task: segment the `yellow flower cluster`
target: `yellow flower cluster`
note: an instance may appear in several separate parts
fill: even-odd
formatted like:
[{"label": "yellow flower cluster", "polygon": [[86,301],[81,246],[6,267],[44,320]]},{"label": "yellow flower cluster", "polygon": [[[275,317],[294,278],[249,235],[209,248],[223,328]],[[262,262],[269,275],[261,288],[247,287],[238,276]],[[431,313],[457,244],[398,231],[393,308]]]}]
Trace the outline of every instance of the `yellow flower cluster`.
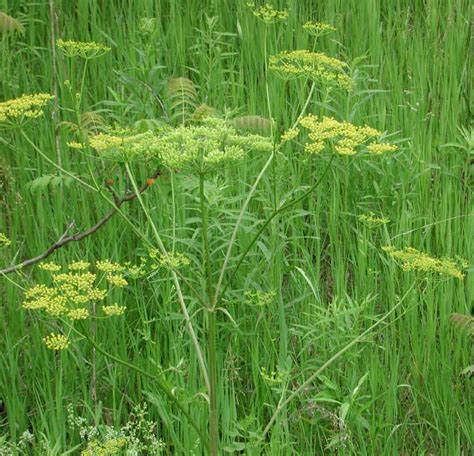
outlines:
[{"label": "yellow flower cluster", "polygon": [[461,258],[451,259],[453,258],[438,258],[432,257],[411,247],[408,247],[401,250],[397,250],[392,246],[385,246],[382,249],[393,258],[399,262],[402,269],[406,271],[419,271],[428,273],[430,272],[453,277],[459,279],[463,279],[464,277],[463,269],[467,268],[467,262]]},{"label": "yellow flower cluster", "polygon": [[152,261],[151,268],[156,269],[160,267],[175,270],[182,267],[190,265],[190,260],[184,254],[177,252],[167,252],[163,254],[156,250],[150,250],[149,256]]},{"label": "yellow flower cluster", "polygon": [[367,213],[369,214],[362,214],[358,216],[358,220],[370,227],[375,227],[379,226],[384,225],[390,222],[390,219],[383,217],[378,217],[372,212]]},{"label": "yellow flower cluster", "polygon": [[61,270],[61,266],[53,262],[42,262],[44,263],[40,263],[39,268],[46,271],[53,272],[57,272]]},{"label": "yellow flower cluster", "polygon": [[288,10],[277,10],[270,4],[266,4],[255,8],[255,2],[247,2],[247,6],[253,9],[253,15],[263,22],[267,24],[278,22],[286,21],[288,17]]},{"label": "yellow flower cluster", "polygon": [[11,241],[5,234],[0,232],[0,247],[7,247],[11,245]]},{"label": "yellow flower cluster", "polygon": [[133,264],[129,262],[124,263],[124,267],[126,267],[126,272],[128,276],[134,279],[139,279],[137,278],[144,277],[148,273],[146,265],[146,259],[142,257],[140,259],[141,263],[139,265]]},{"label": "yellow flower cluster", "polygon": [[0,102],[0,122],[10,123],[16,120],[20,120],[36,118],[40,117],[43,113],[43,109],[51,99],[55,98],[49,94],[41,93],[38,94],[24,95],[18,98]]},{"label": "yellow flower cluster", "polygon": [[89,138],[89,142],[90,146],[99,152],[102,157],[122,161],[138,160],[143,159],[148,159],[154,157],[152,146],[156,138],[152,132],[140,133],[137,134],[127,129],[112,130],[108,133],[100,133]]},{"label": "yellow flower cluster", "polygon": [[[341,155],[353,155],[357,153],[357,149],[366,144],[366,142],[372,138],[382,136],[381,132],[369,126],[364,126],[360,127],[347,122],[340,122],[331,117],[323,117],[320,119],[313,114],[309,114],[301,119],[299,123],[303,127],[308,131],[308,136],[311,141],[305,145],[305,150],[311,154],[316,154],[322,151],[326,147],[327,141],[330,141],[336,152]],[[396,146],[392,146],[389,150],[396,150]],[[372,144],[382,144],[373,142]]]},{"label": "yellow flower cluster", "polygon": [[121,275],[111,274],[107,274],[106,276],[106,280],[112,285],[118,287],[124,287],[128,285],[128,284],[127,280],[122,277]]},{"label": "yellow flower cluster", "polygon": [[250,291],[246,291],[245,295],[247,304],[253,305],[258,307],[262,307],[266,306],[270,304],[274,301],[276,294],[275,292],[265,292],[258,290],[254,290]]},{"label": "yellow flower cluster", "polygon": [[388,152],[392,152],[398,150],[398,146],[392,144],[386,143],[372,143],[367,146],[367,149],[370,153],[375,154],[382,154]]},{"label": "yellow flower cluster", "polygon": [[[91,304],[103,301],[110,293],[112,289],[98,287],[104,278],[113,287],[125,287],[128,283],[122,276],[126,271],[126,267],[122,265],[108,261],[97,261],[96,269],[104,274],[99,275],[90,271],[91,263],[82,260],[70,263],[67,272],[61,272],[61,267],[55,263],[51,262],[42,263],[39,267],[44,270],[50,272],[52,285],[37,284],[26,290],[25,297],[22,307],[31,310],[42,310],[52,318],[66,318],[73,321],[86,319],[90,317],[90,312],[88,308]],[[126,307],[112,306],[103,306],[105,315],[118,315],[123,313]]]},{"label": "yellow flower cluster", "polygon": [[308,51],[306,50],[298,50],[294,51],[284,51],[274,56],[270,56],[269,69],[273,71],[279,76],[285,79],[289,79],[301,77],[306,77],[312,80],[331,86],[337,86],[347,90],[351,89],[352,85],[352,81],[347,72],[348,66],[346,63],[322,53]]},{"label": "yellow flower cluster", "polygon": [[108,260],[102,260],[96,262],[96,267],[98,270],[103,272],[107,274],[116,274],[124,272],[125,268],[124,266],[118,263],[112,262]]},{"label": "yellow flower cluster", "polygon": [[85,308],[76,308],[78,309],[73,309],[68,312],[68,318],[74,321],[77,320],[83,320],[87,319],[90,315],[89,310]]},{"label": "yellow flower cluster", "polygon": [[61,334],[58,334],[52,333],[43,338],[43,341],[48,349],[54,350],[58,351],[67,349],[69,347],[70,343],[69,339],[65,336]]},{"label": "yellow flower cluster", "polygon": [[90,264],[89,262],[80,260],[80,261],[73,262],[69,264],[68,269],[71,271],[81,271],[88,270],[90,266]]},{"label": "yellow flower cluster", "polygon": [[310,34],[316,37],[322,36],[333,32],[337,29],[336,28],[329,24],[321,22],[309,21],[310,22],[306,22],[303,26],[304,31],[305,30]]},{"label": "yellow flower cluster", "polygon": [[104,272],[107,281],[112,285],[118,287],[123,287],[129,284],[122,276],[126,269],[126,267],[118,263],[110,262],[108,259],[103,261],[96,261],[96,268],[100,271]]},{"label": "yellow flower cluster", "polygon": [[124,448],[127,444],[127,439],[124,437],[120,437],[118,438],[110,438],[102,442],[96,441],[96,440],[89,443],[86,449],[81,452],[81,456],[110,456],[119,454]]},{"label": "yellow flower cluster", "polygon": [[281,137],[281,143],[282,143],[293,140],[294,139],[299,135],[300,131],[298,128],[292,128],[286,131],[285,131]]},{"label": "yellow flower cluster", "polygon": [[102,309],[104,313],[108,316],[118,316],[123,315],[126,309],[126,307],[124,306],[120,306],[116,304],[111,305],[107,306],[102,306]]},{"label": "yellow flower cluster", "polygon": [[215,118],[206,118],[200,126],[179,127],[160,138],[157,143],[157,153],[164,164],[168,167],[174,169],[178,168],[205,173],[217,169],[222,165],[242,160],[251,151],[271,151],[273,147],[271,139],[258,135],[246,135],[238,133],[233,127],[223,120]]},{"label": "yellow flower cluster", "polygon": [[241,134],[225,120],[210,117],[202,120],[199,125],[183,126],[172,129],[165,129],[157,133],[148,132],[139,134],[134,134],[130,132],[109,133],[96,135],[90,139],[90,145],[103,156],[117,160],[128,160],[157,158],[164,165],[171,169],[187,170],[204,174],[217,169],[224,164],[239,161],[245,158],[250,151],[271,151],[273,147],[272,139],[258,135]]},{"label": "yellow flower cluster", "polygon": [[84,149],[85,145],[83,143],[79,143],[75,141],[71,141],[67,143],[67,146],[72,149],[80,150]]},{"label": "yellow flower cluster", "polygon": [[56,42],[57,47],[68,57],[78,57],[86,59],[91,59],[99,57],[105,54],[111,50],[111,48],[99,43],[93,42],[82,42],[70,40],[66,40],[58,39]]}]

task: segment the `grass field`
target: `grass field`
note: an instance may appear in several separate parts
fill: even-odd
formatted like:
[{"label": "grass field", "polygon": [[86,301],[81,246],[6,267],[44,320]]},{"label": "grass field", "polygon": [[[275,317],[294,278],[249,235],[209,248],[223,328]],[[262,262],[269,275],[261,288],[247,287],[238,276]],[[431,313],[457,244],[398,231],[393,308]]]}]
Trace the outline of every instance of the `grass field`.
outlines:
[{"label": "grass field", "polygon": [[[469,53],[471,28],[470,3],[466,0],[292,0],[275,2],[266,22],[258,17],[260,4],[249,6],[243,1],[88,0],[22,1],[1,0],[0,31],[0,229],[0,326],[0,455],[218,454],[279,455],[471,455],[474,437],[472,345],[474,291],[469,262],[473,258],[471,89]],[[60,310],[24,308],[35,284],[59,286],[40,262],[10,271],[6,269],[41,254],[65,236],[86,232],[115,208],[117,212],[89,236],[69,242],[44,259],[66,269],[78,261],[90,262],[105,299],[89,298],[83,307],[90,318],[75,320]],[[308,141],[316,141],[298,121],[310,113],[385,132],[381,141],[397,146],[397,150],[375,155],[362,144],[354,155],[337,153],[337,135],[322,144],[320,153],[308,153]],[[322,53],[349,64],[338,71],[352,79],[350,91],[302,68],[300,78],[285,78],[271,68],[278,53],[302,49]],[[39,113],[3,116],[4,101],[35,93],[56,94]],[[227,158],[205,156],[211,136],[225,127],[225,141],[236,138]],[[170,153],[176,131],[201,154],[192,163]],[[110,48],[80,56],[57,39],[99,43]],[[50,350],[42,340],[51,332],[68,337],[68,349]],[[302,27],[310,20],[330,24],[336,29],[315,37]],[[299,137],[282,142],[282,135],[299,124]],[[143,159],[159,142],[165,154]],[[216,124],[191,138],[210,118]],[[114,149],[97,141],[120,140]],[[97,260],[122,264],[99,266]],[[57,298],[68,293],[60,287]]]}]

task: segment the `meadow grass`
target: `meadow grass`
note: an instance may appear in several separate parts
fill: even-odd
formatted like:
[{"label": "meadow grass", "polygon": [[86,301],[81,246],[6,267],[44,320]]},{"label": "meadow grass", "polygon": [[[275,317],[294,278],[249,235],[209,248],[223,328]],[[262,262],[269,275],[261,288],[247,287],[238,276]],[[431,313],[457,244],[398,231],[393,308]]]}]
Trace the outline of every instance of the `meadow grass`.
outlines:
[{"label": "meadow grass", "polygon": [[[56,2],[57,38],[105,43],[112,51],[88,63],[81,106],[107,124],[131,125],[144,119],[154,128],[181,120],[169,106],[168,80],[184,76],[196,84],[187,88],[189,109],[203,103],[226,115],[272,117],[275,138],[295,123],[312,88],[309,80],[284,81],[267,70],[267,57],[285,50],[313,49],[349,62],[359,85],[351,93],[314,91],[306,111],[388,131],[400,150],[381,157],[338,157],[315,192],[269,222],[236,273],[219,304],[226,312],[216,312],[220,454],[310,455],[315,454],[420,454],[468,455],[473,445],[472,378],[461,373],[472,361],[472,338],[452,324],[450,315],[472,313],[473,288],[469,270],[462,280],[401,270],[381,247],[413,247],[435,257],[472,257],[472,134],[469,130],[472,99],[469,75],[470,6],[468,0],[396,1],[354,0],[274,2],[276,9],[290,9],[287,21],[267,25],[259,21],[245,3],[207,0],[193,2],[138,0]],[[67,419],[69,406],[99,433],[89,440],[106,441],[105,425],[118,429],[134,419],[133,406],[147,403],[149,419],[157,423],[151,432],[163,440],[163,454],[206,454],[203,439],[157,385],[153,374],[169,387],[200,428],[207,432],[208,406],[197,355],[184,323],[171,274],[158,272],[132,282],[113,297],[127,307],[125,316],[97,322],[91,331],[103,350],[153,376],[148,376],[108,358],[79,335],[65,352],[55,353],[43,346],[42,338],[56,327],[49,319],[21,308],[25,289],[46,279],[46,273],[35,266],[1,278],[0,441],[2,454],[80,454],[89,443]],[[71,220],[85,230],[110,211],[110,204],[51,165],[18,131],[0,132],[0,229],[13,243],[0,251],[0,269],[43,252],[60,237]],[[130,202],[94,235],[58,250],[49,258],[62,266],[79,259],[137,263],[149,251],[144,239],[155,242],[154,226],[169,249],[185,253],[192,263],[181,270],[195,288],[209,292],[201,238],[200,178],[184,173],[163,173],[139,199]],[[28,93],[52,92],[49,2],[2,1],[0,9],[24,23],[24,34],[0,32],[0,102]],[[229,263],[234,268],[266,217],[297,188],[301,192],[320,178],[328,157],[307,161],[296,144],[284,144],[260,182],[244,216]],[[239,165],[227,166],[204,183],[212,276],[216,278],[241,207],[267,156],[256,155]],[[46,158],[58,162],[51,108],[46,116],[23,129]],[[63,124],[59,135],[61,166],[92,185],[88,158],[66,145],[73,136]],[[57,56],[60,106],[74,106],[66,81],[79,84],[83,62]],[[326,368],[284,408],[262,437],[276,407],[324,364],[363,333],[363,337]],[[100,184],[111,178],[118,192],[127,184],[119,165],[95,160],[93,170]],[[208,328],[198,300],[189,292],[184,296],[197,335],[203,338]],[[314,40],[301,26],[310,19],[332,24],[337,31]],[[131,172],[141,184],[153,170],[133,164]],[[389,219],[389,223],[371,224],[359,216],[371,214]],[[268,302],[259,307],[248,291],[267,293]],[[76,123],[75,113],[63,109],[60,120]],[[33,434],[35,442],[16,445],[27,430]],[[394,311],[372,331],[364,332],[396,306]],[[42,176],[62,176],[55,180],[34,181]]]}]

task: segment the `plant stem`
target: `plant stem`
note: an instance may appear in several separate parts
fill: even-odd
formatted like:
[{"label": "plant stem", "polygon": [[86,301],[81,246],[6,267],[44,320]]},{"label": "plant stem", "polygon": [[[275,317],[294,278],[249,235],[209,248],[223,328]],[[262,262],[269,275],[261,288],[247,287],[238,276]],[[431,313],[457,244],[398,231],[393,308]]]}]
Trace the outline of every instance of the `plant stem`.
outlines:
[{"label": "plant stem", "polygon": [[[177,273],[172,270],[171,273],[176,291],[178,296],[178,300],[184,317],[185,323],[193,345],[195,349],[199,364],[207,390],[210,390],[209,376],[206,367],[200,344],[191,321],[182,292]],[[127,173],[129,177],[138,200],[146,217],[150,224],[154,235],[162,254],[167,253],[160,235],[156,226],[148,210],[145,205],[140,193],[138,186],[128,163],[125,164]]]},{"label": "plant stem", "polygon": [[219,296],[219,292],[222,284],[227,267],[237,235],[238,231],[246,210],[253,196],[260,181],[264,175],[268,167],[272,161],[275,155],[275,151],[272,151],[272,153],[265,164],[260,172],[251,188],[243,205],[242,206],[230,239],[226,254],[220,271],[218,280],[215,289],[213,301],[213,308],[215,308],[215,304],[218,300]]},{"label": "plant stem", "polygon": [[[60,114],[58,94],[58,73],[57,69],[56,42],[57,19],[54,0],[49,0],[50,30],[51,67],[52,79],[52,93],[54,97],[53,104],[54,108],[53,109],[52,117],[54,133],[56,155],[56,159],[59,166],[62,167],[62,159],[60,135],[59,128],[60,118]],[[61,206],[64,198],[63,189],[63,184],[61,181]]]},{"label": "plant stem", "polygon": [[200,173],[200,184],[199,188],[202,236],[204,263],[207,281],[208,307],[207,318],[208,316],[208,357],[209,387],[209,424],[210,456],[217,456],[219,449],[219,425],[217,401],[217,349],[216,351],[217,314],[213,308],[212,272],[208,234],[208,209],[206,205],[204,187],[204,175]]},{"label": "plant stem", "polygon": [[329,170],[336,154],[333,153],[326,167],[318,180],[306,191],[300,196],[287,203],[282,205],[272,212],[272,213],[265,221],[245,250],[240,257],[227,282],[223,288],[219,298],[213,306],[218,306],[227,289],[236,275],[241,265],[248,254],[263,232],[273,219],[279,214],[303,200],[313,192],[322,182]]}]

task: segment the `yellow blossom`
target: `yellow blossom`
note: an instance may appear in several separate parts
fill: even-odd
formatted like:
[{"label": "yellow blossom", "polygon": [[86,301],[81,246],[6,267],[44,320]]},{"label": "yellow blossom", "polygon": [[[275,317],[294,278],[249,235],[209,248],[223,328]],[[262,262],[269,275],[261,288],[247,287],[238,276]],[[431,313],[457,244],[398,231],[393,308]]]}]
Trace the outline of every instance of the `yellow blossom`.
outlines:
[{"label": "yellow blossom", "polygon": [[385,246],[382,249],[393,258],[399,262],[402,269],[406,271],[410,271],[433,272],[438,274],[447,275],[459,279],[463,279],[464,275],[463,270],[466,263],[457,257],[454,259],[445,257],[441,258],[432,257],[413,248],[409,247],[399,250],[396,249],[392,246]]},{"label": "yellow blossom", "polygon": [[114,305],[102,306],[102,308],[103,312],[108,316],[118,316],[123,315],[127,307],[123,306],[119,306],[118,304],[112,304]]},{"label": "yellow blossom", "polygon": [[151,267],[155,269],[159,267],[162,267],[170,269],[177,269],[184,266],[188,266],[190,264],[190,260],[184,254],[177,252],[167,252],[164,254],[158,253],[160,252],[156,250],[152,250],[148,253],[151,259],[157,261]]},{"label": "yellow blossom", "polygon": [[367,226],[374,227],[386,224],[390,222],[390,219],[383,217],[378,217],[372,212],[367,213],[369,214],[362,214],[358,216],[358,220],[367,225]]},{"label": "yellow blossom", "polygon": [[72,320],[83,320],[88,318],[90,314],[88,309],[84,308],[76,308],[78,309],[73,309],[68,312],[67,317],[71,319]]},{"label": "yellow blossom", "polygon": [[72,149],[75,149],[80,150],[84,149],[85,145],[83,143],[79,143],[74,141],[71,141],[67,143],[67,146]]},{"label": "yellow blossom", "polygon": [[167,128],[157,132],[135,133],[131,131],[112,130],[108,133],[101,133],[90,138],[89,143],[101,156],[119,161],[128,160],[146,160],[157,159],[168,168],[196,172],[203,174],[216,170],[226,164],[241,161],[250,153],[260,151],[265,152],[273,150],[273,144],[270,138],[252,134],[241,134],[227,121],[213,117],[205,117],[199,125],[181,126],[173,129]]},{"label": "yellow blossom", "polygon": [[105,54],[111,50],[111,48],[99,43],[93,42],[82,42],[70,40],[66,40],[58,39],[56,42],[57,47],[68,57],[78,57],[86,59],[90,59],[99,57]]},{"label": "yellow blossom", "polygon": [[322,36],[330,33],[335,31],[337,29],[336,28],[329,24],[321,22],[320,22],[311,21],[307,22],[303,25],[303,29],[307,31],[310,34],[316,37]]},{"label": "yellow blossom", "polygon": [[123,287],[129,284],[128,283],[122,276],[114,274],[108,274],[106,277],[107,281],[112,285],[119,287]]},{"label": "yellow blossom", "polygon": [[31,119],[39,117],[43,114],[43,109],[51,99],[55,98],[49,94],[39,93],[38,94],[24,95],[18,98],[0,102],[0,123],[4,122],[11,123],[16,120],[20,120]]},{"label": "yellow blossom", "polygon": [[105,260],[101,261],[97,261],[96,264],[96,268],[101,271],[106,273],[107,274],[111,274],[120,273],[124,271],[125,267],[118,263],[115,263],[108,260]]},{"label": "yellow blossom", "polygon": [[46,262],[44,263],[40,263],[38,267],[43,270],[51,272],[56,272],[61,270],[61,266],[53,262]]},{"label": "yellow blossom", "polygon": [[61,334],[58,334],[52,333],[42,339],[48,349],[54,350],[58,351],[66,349],[69,347],[70,343],[69,339],[65,336]]},{"label": "yellow blossom", "polygon": [[315,81],[332,86],[338,86],[349,91],[352,85],[351,79],[347,72],[348,68],[347,64],[335,58],[330,57],[323,53],[313,52],[305,50],[298,50],[294,51],[284,51],[274,56],[270,56],[269,68],[282,78],[290,78],[306,77]]},{"label": "yellow blossom", "polygon": [[[331,117],[325,117],[319,118],[313,114],[309,114],[301,119],[299,123],[308,133],[309,142],[305,146],[305,151],[312,154],[320,153],[328,144],[333,145],[335,152],[340,155],[354,155],[370,140],[374,137],[380,137],[383,133],[369,126],[357,126],[351,123],[342,121],[338,121]],[[394,149],[391,146],[390,150]]]},{"label": "yellow blossom", "polygon": [[292,128],[286,131],[285,131],[281,137],[281,143],[285,143],[284,142],[290,141],[296,138],[300,132],[301,131],[297,128]]},{"label": "yellow blossom", "polygon": [[269,24],[277,22],[286,21],[288,17],[288,10],[277,10],[270,4],[266,4],[255,8],[255,2],[248,2],[247,6],[254,9],[252,14],[257,18],[267,24]]},{"label": "yellow blossom", "polygon": [[367,149],[370,153],[375,154],[382,154],[386,152],[393,152],[397,150],[398,150],[398,146],[392,144],[384,143],[379,143],[373,142],[367,146]]},{"label": "yellow blossom", "polygon": [[81,452],[81,456],[111,456],[121,454],[121,452],[127,444],[127,439],[124,437],[119,437],[117,438],[109,438],[103,442],[100,442],[96,440],[89,442],[86,449]]},{"label": "yellow blossom", "polygon": [[90,267],[90,263],[89,262],[80,260],[69,264],[68,269],[71,271],[82,271],[86,270]]}]

